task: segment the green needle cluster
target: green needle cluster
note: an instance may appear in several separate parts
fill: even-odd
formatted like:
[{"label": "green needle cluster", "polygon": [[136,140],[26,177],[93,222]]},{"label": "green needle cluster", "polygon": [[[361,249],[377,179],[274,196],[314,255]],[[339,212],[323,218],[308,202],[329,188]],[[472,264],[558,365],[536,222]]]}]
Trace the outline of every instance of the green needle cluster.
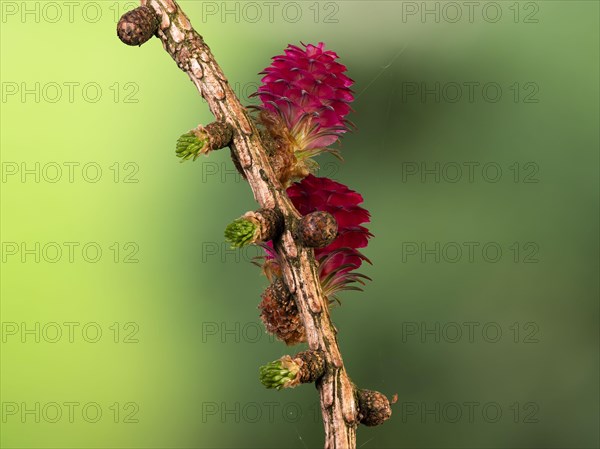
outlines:
[{"label": "green needle cluster", "polygon": [[208,144],[208,137],[201,139],[192,131],[191,131],[179,137],[176,146],[176,153],[183,161],[191,159],[196,160],[200,154],[206,152],[206,147]]},{"label": "green needle cluster", "polygon": [[275,388],[278,390],[286,386],[286,384],[296,379],[298,370],[291,371],[283,366],[283,362],[281,360],[277,360],[260,367],[260,382],[267,388]]},{"label": "green needle cluster", "polygon": [[249,244],[254,243],[255,235],[257,228],[257,224],[245,218],[241,218],[236,220],[227,226],[224,233],[226,240],[230,242],[232,248],[239,248]]}]

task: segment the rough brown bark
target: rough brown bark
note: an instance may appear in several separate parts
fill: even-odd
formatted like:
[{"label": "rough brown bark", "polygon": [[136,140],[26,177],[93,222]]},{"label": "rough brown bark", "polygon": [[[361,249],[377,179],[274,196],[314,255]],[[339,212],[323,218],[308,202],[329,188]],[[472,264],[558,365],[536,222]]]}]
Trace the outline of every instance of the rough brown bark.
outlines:
[{"label": "rough brown bark", "polygon": [[166,50],[182,70],[187,73],[206,101],[217,120],[227,122],[233,130],[232,153],[249,184],[256,200],[262,208],[275,210],[284,217],[285,230],[274,242],[275,249],[279,256],[283,277],[290,292],[294,294],[299,312],[306,331],[307,341],[311,349],[321,351],[325,358],[325,372],[316,383],[319,392],[325,432],[325,447],[330,449],[355,448],[358,413],[354,387],[347,375],[336,339],[336,331],[330,319],[328,303],[322,292],[317,272],[313,251],[294,239],[292,231],[301,217],[287,196],[270,164],[265,145],[255,125],[229,85],[225,76],[202,37],[193,29],[187,17],[174,0],[141,0],[141,4],[154,9],[159,21],[157,34]]}]

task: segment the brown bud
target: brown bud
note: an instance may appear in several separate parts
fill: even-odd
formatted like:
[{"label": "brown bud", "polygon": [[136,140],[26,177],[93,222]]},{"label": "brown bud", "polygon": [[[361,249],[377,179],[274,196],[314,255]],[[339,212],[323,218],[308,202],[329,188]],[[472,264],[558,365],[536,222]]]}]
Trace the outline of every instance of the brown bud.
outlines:
[{"label": "brown bud", "polygon": [[357,394],[359,413],[358,417],[361,424],[368,426],[377,426],[389,419],[392,413],[390,403],[386,396],[379,392],[371,390],[359,389]]},{"label": "brown bud", "polygon": [[303,245],[308,247],[319,248],[329,245],[337,236],[338,228],[336,220],[330,213],[322,211],[316,211],[302,217],[298,224],[297,235]]},{"label": "brown bud", "polygon": [[140,46],[151,38],[157,32],[159,21],[155,12],[149,7],[145,6],[141,6],[124,14],[120,19],[117,26],[117,32],[118,36],[123,43],[132,46]]}]

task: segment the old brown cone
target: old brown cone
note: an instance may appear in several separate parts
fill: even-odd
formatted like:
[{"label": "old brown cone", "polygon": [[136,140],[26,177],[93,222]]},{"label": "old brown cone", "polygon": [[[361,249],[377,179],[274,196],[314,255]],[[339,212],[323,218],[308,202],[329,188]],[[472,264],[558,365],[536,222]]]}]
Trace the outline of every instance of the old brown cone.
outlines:
[{"label": "old brown cone", "polygon": [[306,341],[306,334],[296,305],[294,299],[281,279],[277,279],[261,294],[262,300],[258,308],[262,311],[260,316],[268,332],[275,335],[279,339],[283,341],[288,345],[294,345]]}]

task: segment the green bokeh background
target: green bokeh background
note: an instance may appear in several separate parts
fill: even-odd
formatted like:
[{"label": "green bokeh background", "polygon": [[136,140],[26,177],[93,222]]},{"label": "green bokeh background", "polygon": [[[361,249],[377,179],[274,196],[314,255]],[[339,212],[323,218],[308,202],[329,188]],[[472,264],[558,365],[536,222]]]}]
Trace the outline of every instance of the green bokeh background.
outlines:
[{"label": "green bokeh background", "polygon": [[[401,14],[414,8],[435,8],[436,2],[365,1],[277,3],[272,24],[261,1],[262,19],[252,24],[253,11],[225,16],[203,14],[203,2],[183,0],[182,5],[210,46],[236,90],[245,98],[257,84],[259,72],[289,43],[324,41],[339,54],[356,83],[353,119],[359,130],[343,139],[344,165],[322,156],[322,175],[330,176],[361,192],[372,215],[373,238],[365,252],[374,264],[362,270],[374,279],[362,293],[347,293],[333,315],[347,367],[356,384],[400,397],[391,420],[381,427],[358,429],[360,448],[598,448],[598,242],[599,4],[595,1],[498,2],[483,14],[481,1],[469,21],[466,4],[459,2],[464,17],[452,24],[453,6],[438,2],[441,17]],[[72,22],[65,2],[58,2],[62,17],[39,1],[40,17],[20,13],[37,2],[2,2],[1,32],[1,155],[3,163],[1,241],[20,243],[79,242],[71,264],[66,253],[55,263],[3,252],[1,287],[2,352],[0,446],[9,448],[172,448],[321,447],[322,431],[316,393],[310,385],[283,392],[266,391],[257,380],[258,366],[291,351],[259,331],[257,304],[266,281],[249,261],[256,251],[228,252],[221,239],[226,223],[256,206],[246,183],[234,176],[226,150],[194,163],[179,164],[174,155],[175,138],[197,124],[212,121],[206,104],[155,39],[140,48],[127,48],[115,37],[116,16],[128,9],[124,2],[76,2]],[[34,169],[36,162],[51,171],[57,162],[65,171],[58,182],[35,179],[5,172],[24,163]],[[87,102],[78,86],[70,103],[64,82],[97,83],[103,91],[97,103]],[[72,344],[66,335],[53,344],[52,323],[79,322]],[[54,424],[52,403],[79,402],[71,423],[67,415]],[[407,170],[421,165],[447,167],[446,177],[407,175]],[[422,243],[447,249],[437,264],[433,255],[402,251]],[[94,241],[104,250],[97,264],[84,261],[80,248]],[[451,83],[479,82],[471,102],[466,91],[455,103]],[[97,423],[86,422],[80,411],[87,403],[97,403],[104,413]],[[86,342],[80,331],[85,323],[97,323],[103,334],[97,343]],[[454,264],[453,244],[478,243],[472,263],[465,252]],[[478,164],[471,183],[465,173],[454,183],[452,168],[467,162]],[[493,241],[504,250],[497,263],[484,259],[480,249]],[[82,178],[81,166],[98,163],[103,173],[95,184]],[[37,343],[34,335],[12,335],[13,325],[47,328]],[[480,86],[497,82],[503,93],[496,103],[483,96]],[[436,86],[439,81],[442,97],[410,95],[406,89]],[[499,182],[490,182],[480,171],[486,162],[503,169]],[[33,88],[40,82],[40,98],[7,94],[15,86]],[[65,162],[79,162],[72,183],[68,179]],[[21,412],[40,403],[40,420]],[[54,102],[51,82],[63,86],[62,98]],[[135,250],[138,263],[124,263],[125,255]],[[439,322],[439,335],[407,331],[434,329]],[[205,8],[225,8],[221,2],[205,2]],[[514,181],[514,162],[519,164],[520,181]],[[7,412],[15,402],[20,409],[14,416]],[[472,340],[467,333],[469,322],[475,322]],[[303,13],[297,23],[290,20],[298,9]],[[114,241],[121,248],[114,263]],[[121,411],[115,424],[114,402]],[[137,342],[124,342],[132,331]],[[112,325],[120,328],[116,344]],[[491,23],[498,8],[503,17]],[[114,163],[121,168],[115,181]]]}]

